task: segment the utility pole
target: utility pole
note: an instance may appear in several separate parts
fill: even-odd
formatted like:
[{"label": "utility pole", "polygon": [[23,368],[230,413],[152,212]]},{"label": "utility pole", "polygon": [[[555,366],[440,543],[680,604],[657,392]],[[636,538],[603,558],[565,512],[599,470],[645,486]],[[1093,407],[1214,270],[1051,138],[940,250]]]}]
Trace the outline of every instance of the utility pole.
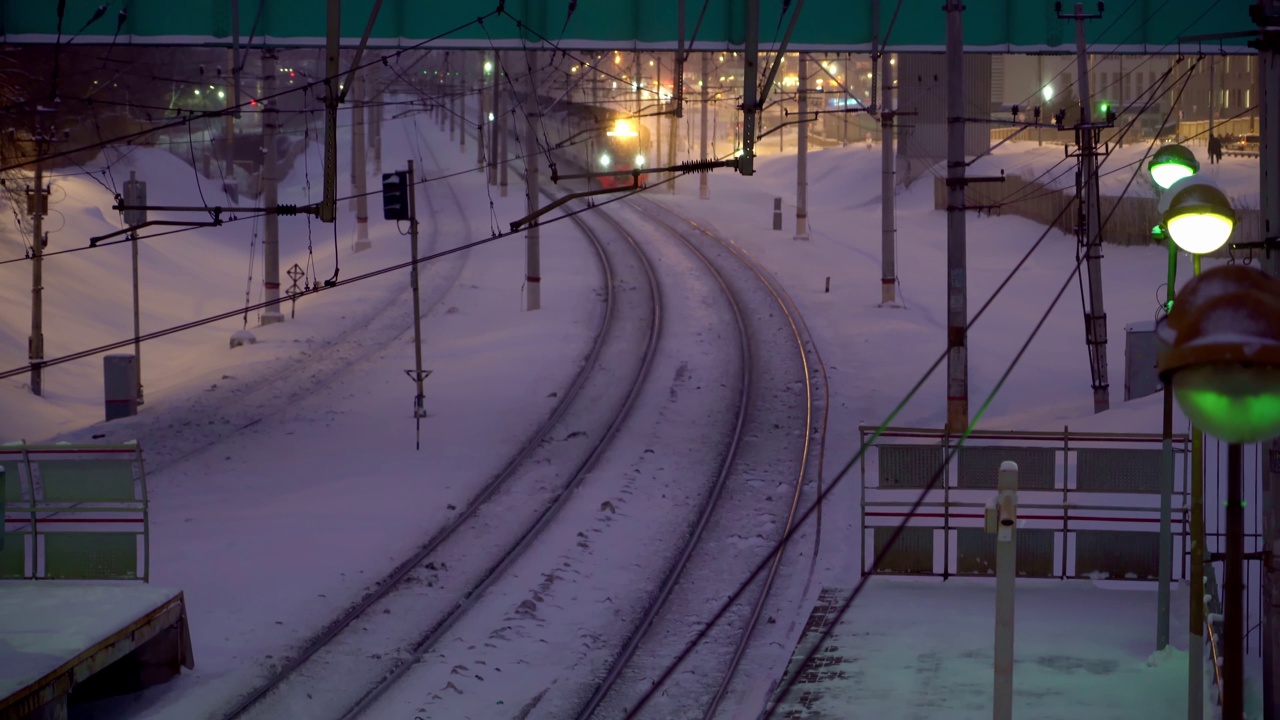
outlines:
[{"label": "utility pole", "polygon": [[264,153],[261,175],[261,182],[263,189],[263,204],[268,210],[264,217],[264,288],[267,305],[260,317],[261,325],[267,325],[285,321],[280,305],[278,216],[274,210],[278,204],[277,193],[277,143],[278,113],[274,96],[277,70],[275,63],[276,56],[273,50],[263,50],[260,57],[264,99],[262,103],[262,133]]},{"label": "utility pole", "polygon": [[[654,96],[657,100],[655,105],[661,113],[661,55],[655,52],[655,80],[654,84],[656,93]],[[654,120],[654,133],[657,141],[656,146],[655,159],[660,163],[663,156],[662,149],[663,145],[662,140],[662,128],[661,115],[655,115]]]},{"label": "utility pole", "polygon": [[[1254,7],[1254,19],[1262,34],[1257,46],[1260,141],[1260,203],[1263,234],[1271,243],[1280,238],[1280,0],[1263,0]],[[1262,522],[1264,567],[1262,574],[1262,604],[1263,720],[1280,720],[1280,438],[1266,443],[1267,457],[1262,464]],[[1272,277],[1280,278],[1280,252],[1264,252],[1263,267]]]},{"label": "utility pole", "polygon": [[466,89],[468,84],[466,80],[469,68],[467,52],[463,51],[461,65],[455,85],[455,94],[457,105],[457,117],[459,133],[460,153],[464,153],[466,148],[466,140],[467,130],[465,121],[466,115],[467,94]]},{"label": "utility pole", "polygon": [[[509,115],[501,106],[501,95],[499,95],[499,105],[498,110],[502,110],[497,116],[497,129],[499,140],[498,156],[500,160],[499,177],[500,197],[508,197],[508,175],[510,155],[508,142],[510,134],[509,121]],[[501,52],[496,53],[497,72],[503,73],[505,80],[505,71],[501,63]]]},{"label": "utility pole", "polygon": [[378,93],[369,98],[370,101],[367,106],[367,125],[369,129],[369,140],[368,144],[374,155],[375,173],[379,175],[382,171],[381,152],[381,123],[382,109],[381,104],[382,94]]},{"label": "utility pole", "polygon": [[480,86],[476,97],[478,123],[476,144],[477,152],[476,157],[477,171],[484,172],[485,168],[485,131],[487,127],[486,109],[487,91],[485,84],[489,75],[482,70]]},{"label": "utility pole", "polygon": [[37,127],[34,141],[37,157],[34,169],[34,189],[30,195],[32,199],[31,210],[33,219],[32,254],[32,329],[29,341],[29,362],[31,366],[31,393],[37,396],[43,396],[43,367],[44,353],[43,328],[42,271],[44,238],[43,223],[43,216],[47,212],[48,192],[44,186],[43,175],[43,158],[46,141],[44,127]]},{"label": "utility pole", "polygon": [[[704,51],[701,56],[701,106],[700,129],[700,159],[704,160],[710,158],[708,147],[709,80],[710,72],[710,51]],[[711,173],[699,173],[699,198],[705,200],[710,198],[708,177]]]},{"label": "utility pole", "polygon": [[1245,626],[1243,597],[1244,585],[1244,554],[1243,549],[1244,521],[1242,483],[1242,446],[1232,442],[1228,447],[1227,496],[1225,514],[1225,543],[1224,576],[1222,591],[1223,626],[1222,689],[1222,720],[1244,720],[1244,663],[1243,640]]},{"label": "utility pole", "polygon": [[[527,91],[525,100],[526,114],[531,126],[524,129],[524,146],[527,187],[527,212],[530,217],[536,216],[539,206],[539,165],[538,148],[535,128],[540,116],[540,111],[537,95],[536,59],[533,50],[526,49],[525,54],[528,67]],[[526,311],[540,310],[540,227],[537,221],[530,223],[526,233]]]},{"label": "utility pole", "polygon": [[444,89],[448,96],[448,124],[451,142],[455,139],[457,112],[456,106],[457,102],[457,94],[455,90],[455,84],[452,78],[452,62],[450,54],[446,53],[445,70],[446,83]]},{"label": "utility pole", "polygon": [[1095,414],[1109,410],[1109,392],[1106,351],[1107,335],[1101,272],[1101,208],[1097,166],[1097,146],[1101,124],[1096,126],[1092,123],[1088,57],[1084,24],[1086,20],[1100,18],[1102,13],[1086,14],[1083,10],[1083,3],[1076,2],[1073,15],[1059,14],[1060,19],[1070,19],[1076,22],[1077,69],[1080,98],[1080,116],[1076,131],[1080,160],[1078,191],[1080,203],[1077,225],[1078,242],[1085,247],[1086,267],[1088,279],[1088,305],[1085,310],[1086,341],[1090,359]]},{"label": "utility pole", "polygon": [[423,371],[423,365],[418,252],[419,248],[419,229],[416,214],[416,189],[413,159],[408,161],[407,178],[407,187],[412,259],[410,280],[413,297],[415,365],[415,370],[407,372],[416,384],[416,393],[414,403],[414,414],[416,425],[416,435],[415,448],[420,450],[420,420],[426,416],[424,401],[424,381],[431,371]]},{"label": "utility pole", "polygon": [[947,152],[947,231],[948,302],[947,411],[946,430],[952,434],[960,434],[968,427],[968,371],[966,339],[967,315],[967,296],[965,192],[965,148],[963,42],[963,0],[946,0],[947,23],[946,58],[948,75],[947,102],[948,143]]},{"label": "utility pole", "polygon": [[879,106],[882,135],[882,294],[881,305],[896,305],[896,255],[895,198],[896,173],[894,153],[894,132],[895,112],[891,98],[893,90],[893,72],[889,57],[882,47],[879,68],[882,84],[882,94]]},{"label": "utility pole", "polygon": [[[134,346],[134,366],[136,373],[137,404],[142,405],[144,400],[141,375],[140,342],[140,295],[138,235],[136,231],[130,231],[129,236],[132,254],[132,287]],[[129,179],[126,183],[124,197],[126,204],[137,207],[146,205],[145,184],[136,180],[136,171],[131,170]],[[125,216],[126,225],[134,226],[142,224],[146,217],[145,211],[131,210]]]},{"label": "utility pole", "polygon": [[351,96],[351,102],[353,122],[352,137],[352,159],[356,213],[356,238],[353,249],[357,253],[371,248],[368,232],[367,159],[365,132],[364,110],[362,98],[366,83],[363,78],[358,79],[353,77],[351,81],[352,87],[347,89]]},{"label": "utility pole", "polygon": [[[679,135],[679,117],[678,113],[682,114],[682,107],[678,105],[669,116],[669,147],[667,163],[669,167],[675,167],[677,162]],[[683,73],[684,63],[680,58],[675,58],[673,62],[673,92],[672,96],[673,102],[679,101],[683,104],[684,96],[682,91],[683,77],[678,74]],[[678,174],[674,169],[671,174],[671,181],[669,185],[669,194],[675,194]]]},{"label": "utility pole", "polygon": [[801,52],[799,56],[799,65],[798,114],[799,118],[797,164],[797,193],[796,232],[794,240],[809,240],[807,225],[807,160],[809,127],[808,110],[808,78],[809,59],[807,53]]},{"label": "utility pole", "polygon": [[500,134],[499,130],[501,111],[500,103],[501,99],[500,87],[501,83],[501,74],[500,53],[495,50],[493,58],[493,68],[491,72],[492,84],[492,95],[490,103],[490,111],[494,118],[489,127],[489,138],[490,154],[487,176],[487,181],[490,186],[498,185],[498,173]]}]

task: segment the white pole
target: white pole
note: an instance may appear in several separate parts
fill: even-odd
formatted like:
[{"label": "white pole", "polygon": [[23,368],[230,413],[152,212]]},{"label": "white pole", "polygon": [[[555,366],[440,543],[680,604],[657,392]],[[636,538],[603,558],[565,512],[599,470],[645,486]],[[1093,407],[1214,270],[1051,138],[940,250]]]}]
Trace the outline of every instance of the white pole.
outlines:
[{"label": "white pole", "polygon": [[[264,292],[266,301],[270,303],[261,314],[260,321],[262,326],[285,321],[280,306],[278,215],[275,211],[277,204],[277,143],[278,113],[275,98],[262,101],[264,159],[261,174],[263,205],[269,210],[264,217]],[[276,56],[273,50],[265,50],[260,57],[261,64],[263,95],[270,99],[275,92]]]},{"label": "white pole", "polygon": [[363,79],[352,79],[352,87],[348,89],[351,95],[353,124],[352,139],[352,163],[354,178],[354,184],[356,224],[356,238],[353,249],[355,253],[371,248],[368,231],[367,172],[367,147],[365,135],[365,112],[362,99],[365,83]]},{"label": "white pole", "polygon": [[1016,541],[1018,466],[1014,462],[1006,461],[1001,464],[998,475],[997,497],[987,508],[987,532],[996,534],[996,616],[995,631],[993,720],[1012,720],[1015,585],[1016,571]]}]

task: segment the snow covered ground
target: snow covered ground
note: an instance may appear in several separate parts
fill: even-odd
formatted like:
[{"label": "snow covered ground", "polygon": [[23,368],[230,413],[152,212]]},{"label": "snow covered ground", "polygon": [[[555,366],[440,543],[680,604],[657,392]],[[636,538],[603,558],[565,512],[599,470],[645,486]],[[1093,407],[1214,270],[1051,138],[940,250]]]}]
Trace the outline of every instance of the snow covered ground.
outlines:
[{"label": "snow covered ground", "polygon": [[[185,590],[198,668],[163,687],[96,708],[100,717],[191,718],[224,703],[346,605],[429,534],[448,507],[491,473],[547,410],[584,351],[598,279],[585,246],[567,222],[542,230],[544,308],[535,314],[521,311],[524,242],[514,237],[471,250],[461,265],[428,264],[440,287],[424,326],[429,417],[422,424],[423,450],[413,451],[412,384],[403,374],[413,360],[407,321],[407,271],[305,298],[292,321],[253,330],[260,342],[231,351],[227,338],[242,324],[232,319],[147,344],[142,351],[146,402],[137,418],[101,425],[101,360],[92,358],[48,369],[46,398],[34,398],[17,378],[0,382],[0,439],[139,438],[152,464],[154,583]],[[650,194],[740,244],[771,268],[799,304],[826,360],[833,390],[826,467],[841,467],[856,450],[859,423],[879,423],[945,347],[945,213],[933,210],[930,184],[918,183],[898,197],[898,250],[902,308],[880,308],[879,151],[859,145],[816,152],[810,156],[810,241],[770,229],[773,196],[794,207],[794,155],[762,157],[755,177],[713,174],[710,202],[697,199],[697,178],[680,179],[674,198],[661,188]],[[1121,402],[1125,323],[1153,319],[1165,271],[1163,247],[1107,247],[1104,263],[1113,412],[1094,418],[1079,299],[1071,287],[981,421],[987,428],[1159,431],[1159,399]],[[1034,691],[1069,701],[1080,716],[1169,717],[1184,696],[1176,656],[1142,671],[1154,646],[1154,589],[1092,590],[1108,612],[1084,612],[1055,586],[1020,592],[1020,617],[1034,622],[1034,658],[1053,654],[1069,665],[1099,658],[1134,671],[1120,678],[1124,692],[1100,691],[1080,672],[1034,676]],[[254,225],[247,221],[142,242],[143,332],[237,307],[260,293],[260,262],[249,254]],[[853,623],[875,625],[883,642],[911,641],[915,655],[881,667],[909,693],[922,656],[934,653],[945,668],[964,666],[980,688],[981,660],[964,654],[990,635],[992,617],[980,586],[958,590],[877,582],[852,610]],[[46,263],[46,355],[54,356],[130,336],[129,249],[123,245],[50,257]],[[970,408],[976,410],[1071,272],[1075,239],[1054,231],[970,333]],[[309,236],[320,281],[340,262],[342,278],[407,259],[407,240],[380,219],[370,223],[373,250],[352,255],[353,215],[343,207],[335,229],[300,218],[282,219],[282,266],[306,265]],[[1044,229],[1019,217],[969,217],[969,311],[975,311]],[[109,191],[87,175],[55,178],[49,252],[87,245],[87,237],[118,228]],[[478,172],[452,179],[468,210],[468,223],[447,211],[428,249],[443,250],[490,235],[490,198],[500,227],[523,213],[523,187],[502,200]],[[857,581],[861,544],[855,483],[834,492],[826,512],[819,583],[847,588]],[[473,145],[461,152],[426,118],[388,121],[383,154],[388,171],[411,155],[428,168],[434,151],[444,172],[474,163]],[[149,183],[151,203],[192,204],[199,196],[191,168],[162,150],[137,149],[112,164],[108,187],[134,170]],[[29,262],[0,264],[0,368],[24,365],[29,314]],[[894,424],[937,427],[944,417],[944,380],[935,375]],[[1010,142],[983,164],[1035,173],[1062,149]],[[319,194],[319,156],[314,146],[281,189],[281,202],[304,202]],[[1228,158],[1220,170],[1235,197],[1256,196],[1256,160]],[[512,717],[522,698],[476,697],[473,717]],[[10,222],[0,237],[0,262],[24,255]],[[781,672],[792,648],[751,661]],[[214,182],[201,187],[209,204],[227,203]],[[738,698],[740,717],[749,717],[754,696]],[[292,383],[272,379],[281,368],[288,368]],[[887,705],[873,716],[899,717]],[[921,617],[954,619],[921,626]],[[659,506],[630,510],[661,515]],[[1185,648],[1185,627],[1174,642]]]}]

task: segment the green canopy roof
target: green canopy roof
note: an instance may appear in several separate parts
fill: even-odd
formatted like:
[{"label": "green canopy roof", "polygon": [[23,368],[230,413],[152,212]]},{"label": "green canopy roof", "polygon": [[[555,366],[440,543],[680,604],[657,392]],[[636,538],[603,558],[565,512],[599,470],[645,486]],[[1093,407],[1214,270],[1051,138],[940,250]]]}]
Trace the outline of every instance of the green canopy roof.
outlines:
[{"label": "green canopy roof", "polygon": [[[685,43],[699,26],[693,49],[731,49],[743,46],[745,0],[578,0],[572,17],[568,16],[569,0],[506,0],[503,14],[494,14],[499,0],[383,0],[370,40],[372,48],[401,48],[418,46],[475,48],[516,47],[526,44],[584,49],[642,48],[675,49],[680,38],[679,6],[683,5]],[[237,14],[240,42],[254,46],[319,46],[325,42],[326,0],[105,0],[107,13],[84,27],[104,0],[67,0],[62,26],[62,42],[168,45],[230,45],[234,30],[233,15]],[[1243,37],[1202,44],[1179,42],[1179,37],[1255,30],[1248,13],[1250,0],[1110,0],[1101,19],[1088,21],[1088,39],[1095,52],[1194,54],[1203,51],[1250,52]],[[1061,53],[1074,51],[1074,32],[1069,21],[1059,20],[1049,0],[968,0],[964,18],[966,47],[975,52]],[[866,52],[872,43],[872,0],[805,0],[790,47],[793,51]],[[893,51],[942,51],[945,22],[941,0],[901,0],[887,45]],[[52,0],[0,0],[0,38],[6,43],[54,43],[58,37],[57,3]],[[762,51],[776,48],[787,26],[782,16],[783,0],[759,0]],[[342,0],[343,45],[355,46],[363,32],[375,0]],[[880,26],[886,30],[895,14],[896,0],[881,0]],[[120,5],[127,6],[127,18],[119,20]],[[1095,12],[1097,3],[1089,2],[1085,11]]]}]

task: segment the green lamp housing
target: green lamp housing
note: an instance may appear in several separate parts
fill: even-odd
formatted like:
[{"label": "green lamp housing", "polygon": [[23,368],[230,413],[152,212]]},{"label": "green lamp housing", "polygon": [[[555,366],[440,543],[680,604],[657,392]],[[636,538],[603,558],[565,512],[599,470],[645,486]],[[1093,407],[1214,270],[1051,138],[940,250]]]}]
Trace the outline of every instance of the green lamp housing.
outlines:
[{"label": "green lamp housing", "polygon": [[1161,146],[1154,154],[1147,168],[1154,183],[1163,190],[1166,190],[1177,181],[1183,178],[1192,176],[1199,172],[1200,165],[1193,152],[1184,146],[1175,144]]},{"label": "green lamp housing", "polygon": [[1162,345],[1157,362],[1162,380],[1171,385],[1178,405],[1193,423],[1215,437],[1230,443],[1258,442],[1280,435],[1280,283],[1258,270],[1238,265],[1216,267],[1192,280],[1178,294],[1171,312],[1157,324],[1157,337]]},{"label": "green lamp housing", "polygon": [[1175,244],[1184,251],[1194,254],[1206,254],[1221,248],[1231,236],[1236,217],[1228,198],[1216,184],[1205,178],[1188,176],[1173,183],[1160,199],[1158,206],[1162,222]]}]

